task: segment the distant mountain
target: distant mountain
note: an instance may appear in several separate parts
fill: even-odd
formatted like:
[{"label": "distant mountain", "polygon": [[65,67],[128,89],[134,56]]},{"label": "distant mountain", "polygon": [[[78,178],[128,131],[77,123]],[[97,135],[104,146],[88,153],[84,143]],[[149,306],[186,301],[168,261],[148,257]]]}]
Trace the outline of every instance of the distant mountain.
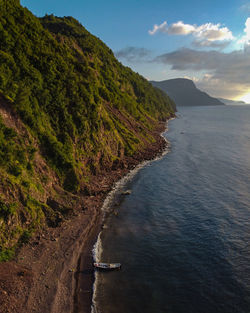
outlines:
[{"label": "distant mountain", "polygon": [[236,101],[227,99],[219,98],[218,98],[220,101],[226,105],[248,105],[246,102],[242,101]]},{"label": "distant mountain", "polygon": [[177,106],[205,106],[224,105],[224,103],[215,98],[211,97],[206,93],[201,91],[197,88],[192,80],[180,78],[173,79],[162,81],[156,82],[158,81],[151,81],[152,85],[162,90],[168,94],[170,98],[174,100]]}]

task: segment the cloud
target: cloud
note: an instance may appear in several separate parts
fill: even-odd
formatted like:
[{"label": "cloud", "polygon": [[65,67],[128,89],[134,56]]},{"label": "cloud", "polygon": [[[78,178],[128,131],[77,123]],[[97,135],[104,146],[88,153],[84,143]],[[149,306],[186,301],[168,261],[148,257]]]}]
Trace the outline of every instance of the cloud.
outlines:
[{"label": "cloud", "polygon": [[155,61],[165,64],[171,65],[173,70],[203,70],[212,69],[212,70],[216,69],[218,59],[223,60],[223,55],[216,51],[199,51],[187,48],[184,48],[168,53],[163,54],[157,57]]},{"label": "cloud", "polygon": [[182,21],[178,21],[180,22],[174,23],[168,27],[168,31],[167,33],[171,35],[186,35],[190,34],[195,33],[195,27],[194,25],[186,24],[185,25]]},{"label": "cloud", "polygon": [[220,42],[231,41],[235,38],[234,37],[231,31],[226,27],[222,27],[221,24],[206,23],[199,26],[196,25],[186,24],[181,21],[179,21],[168,26],[167,22],[165,20],[161,25],[154,24],[153,30],[149,30],[149,35],[154,35],[159,32],[171,35],[193,35],[195,39],[193,43],[197,46],[202,47],[223,47],[223,44]]},{"label": "cloud", "polygon": [[159,25],[155,24],[153,28],[153,30],[149,30],[149,34],[151,35],[155,35],[158,32],[164,33],[172,35],[187,35],[193,33],[195,30],[195,26],[189,24],[185,24],[181,21],[174,23],[169,26],[168,25],[166,21],[163,22],[163,23]]},{"label": "cloud", "polygon": [[209,47],[210,48],[223,49],[227,47],[230,43],[229,41],[215,41],[213,42],[204,40],[202,41],[198,40],[194,40],[192,43],[192,46],[198,48],[205,48]]},{"label": "cloud", "polygon": [[249,13],[250,11],[250,3],[247,3],[243,4],[240,8],[241,10],[246,12]]},{"label": "cloud", "polygon": [[226,27],[222,27],[220,26],[222,25],[218,24],[207,23],[200,26],[195,29],[195,36],[198,38],[204,38],[209,41],[226,40],[233,40],[234,38],[231,31]]},{"label": "cloud", "polygon": [[149,34],[152,35],[153,35],[158,32],[167,33],[168,33],[168,30],[167,23],[165,20],[163,23],[159,25],[155,24],[153,28],[153,30],[149,30]]},{"label": "cloud", "polygon": [[192,80],[196,82],[197,87],[216,97],[229,98],[235,98],[240,96],[249,90],[250,82],[250,47],[246,47],[242,50],[226,53],[218,51],[203,51],[192,49],[184,48],[168,53],[162,54],[155,58],[152,57],[153,53],[147,49],[135,47],[128,47],[117,52],[116,51],[116,56],[120,59],[126,60],[129,63],[137,63],[146,62],[162,64],[162,68],[165,72],[164,76],[168,77],[168,76],[173,69],[177,75],[176,77],[190,77],[190,73],[197,73],[192,75]]},{"label": "cloud", "polygon": [[[173,77],[173,72],[175,77],[196,76],[195,80],[198,87],[217,97],[232,98],[239,97],[250,90],[250,16],[245,23],[244,33],[240,39],[236,42],[241,43],[241,50],[237,50],[226,53],[219,49],[225,48],[233,38],[231,31],[219,24],[213,24],[209,23],[198,26],[196,25],[184,24],[182,21],[169,25],[165,22],[159,25],[155,25],[151,33],[152,36],[158,32],[174,35],[191,35],[193,38],[193,48],[181,48],[174,51],[162,54],[153,58],[153,53],[147,49],[135,47],[128,47],[117,52],[116,56],[134,64],[144,62],[156,63],[160,64],[161,68],[166,71],[165,77]],[[204,47],[215,48],[212,50],[204,49],[206,50],[194,49]]]},{"label": "cloud", "polygon": [[150,50],[143,48],[134,47],[130,46],[120,50],[115,53],[116,57],[119,58],[126,60],[128,62],[134,63],[137,62],[145,62],[150,60],[152,52]]},{"label": "cloud", "polygon": [[191,49],[186,48],[182,48],[173,52],[160,55],[154,60],[164,64],[170,65],[172,69],[184,71],[182,70],[206,71],[208,70],[214,73],[214,78],[222,78],[226,81],[245,83],[250,84],[250,48],[229,53],[225,53],[216,51],[199,51]]},{"label": "cloud", "polygon": [[238,51],[234,51],[230,53],[225,53],[217,51],[200,51],[184,48],[168,53],[163,54],[157,57],[155,61],[171,67],[171,69],[186,73],[193,72],[207,73],[199,82],[199,86],[213,94],[218,96],[227,97],[238,96],[249,90],[250,82],[250,47],[246,47],[243,49]]},{"label": "cloud", "polygon": [[250,18],[247,18],[246,22],[245,23],[245,27],[244,31],[245,35],[243,35],[241,39],[238,40],[238,43],[241,44],[246,45],[244,46],[249,46],[250,44]]},{"label": "cloud", "polygon": [[231,99],[240,98],[241,96],[249,91],[249,86],[247,85],[225,81],[222,79],[216,78],[215,79],[213,75],[206,73],[202,78],[198,79],[195,80],[195,83],[198,88],[207,92],[212,96],[219,97],[227,99]]}]

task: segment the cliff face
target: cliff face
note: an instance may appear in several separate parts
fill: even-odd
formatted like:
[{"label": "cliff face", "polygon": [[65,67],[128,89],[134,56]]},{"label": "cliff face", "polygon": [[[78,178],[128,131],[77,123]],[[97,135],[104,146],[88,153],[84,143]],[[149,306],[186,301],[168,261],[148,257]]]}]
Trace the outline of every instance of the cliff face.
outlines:
[{"label": "cliff face", "polygon": [[174,104],[164,93],[155,88],[142,77],[118,62],[109,48],[100,40],[91,34],[77,21],[70,17],[58,18],[52,15],[39,19],[16,1],[0,1],[0,136],[0,260],[8,259],[14,252],[15,247],[27,241],[35,229],[48,225],[57,226],[75,208],[84,206],[84,198],[93,195],[93,183],[101,175],[120,168],[126,168],[131,159],[146,151],[147,147],[155,143],[154,133],[159,123],[174,115]]},{"label": "cliff face", "polygon": [[162,81],[157,82],[155,81],[151,81],[152,85],[160,89],[168,94],[175,102],[177,106],[206,106],[221,105],[225,104],[217,99],[210,96],[206,93],[201,91],[197,88],[192,80],[179,78],[177,79],[173,79]]}]

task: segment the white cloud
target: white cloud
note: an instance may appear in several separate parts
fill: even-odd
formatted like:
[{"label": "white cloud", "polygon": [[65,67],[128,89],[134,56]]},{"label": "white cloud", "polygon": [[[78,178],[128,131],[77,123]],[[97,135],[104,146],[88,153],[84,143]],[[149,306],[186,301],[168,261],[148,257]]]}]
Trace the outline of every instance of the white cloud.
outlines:
[{"label": "white cloud", "polygon": [[245,23],[245,27],[244,31],[245,35],[241,37],[238,41],[239,44],[242,44],[248,46],[250,45],[250,18],[247,18],[246,22]]},{"label": "white cloud", "polygon": [[231,31],[226,27],[221,27],[221,25],[219,24],[206,23],[196,28],[195,32],[195,36],[198,38],[200,38],[205,39],[209,41],[226,40],[233,40],[234,38]]},{"label": "white cloud", "polygon": [[185,24],[181,21],[176,22],[178,23],[172,23],[174,24],[170,25],[167,31],[168,34],[175,35],[186,35],[191,34],[195,32],[195,25]]},{"label": "white cloud", "polygon": [[206,47],[211,46],[215,47],[217,42],[217,46],[221,47],[222,46],[221,42],[225,43],[226,42],[233,41],[234,37],[231,31],[226,27],[222,27],[221,24],[215,24],[209,23],[203,24],[199,26],[196,25],[186,24],[181,21],[179,21],[168,26],[167,21],[165,21],[159,25],[154,25],[153,30],[149,30],[149,35],[154,35],[158,32],[165,33],[171,35],[192,35],[195,37],[194,44],[197,46]]},{"label": "white cloud", "polygon": [[153,28],[153,30],[149,30],[149,34],[152,35],[153,35],[158,32],[166,33],[168,32],[168,28],[167,23],[165,20],[163,23],[159,25],[155,24]]},{"label": "white cloud", "polygon": [[241,42],[242,46],[236,50],[226,53],[217,49],[224,47],[231,42],[234,38],[231,31],[227,27],[223,27],[219,24],[206,23],[199,26],[189,24],[185,24],[181,21],[168,25],[166,21],[159,25],[155,25],[150,35],[160,32],[171,35],[188,35],[193,37],[193,46],[204,47],[214,47],[214,50],[206,50],[183,48],[170,52],[162,54],[153,59],[153,52],[142,48],[129,47],[118,52],[117,56],[133,63],[147,62],[160,64],[162,71],[166,71],[165,77],[191,77],[197,84],[198,88],[206,91],[210,94],[218,97],[227,98],[238,98],[250,91],[250,16],[246,21],[243,35],[237,42],[235,39],[235,44]]}]

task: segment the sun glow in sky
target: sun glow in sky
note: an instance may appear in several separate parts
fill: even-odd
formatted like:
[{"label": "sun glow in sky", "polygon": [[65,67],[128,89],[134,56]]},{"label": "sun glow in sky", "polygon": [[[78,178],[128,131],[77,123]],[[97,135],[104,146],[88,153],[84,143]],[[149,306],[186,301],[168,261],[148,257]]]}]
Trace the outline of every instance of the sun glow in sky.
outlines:
[{"label": "sun glow in sky", "polygon": [[250,92],[246,94],[239,99],[241,100],[249,104],[250,104]]},{"label": "sun glow in sky", "polygon": [[119,60],[123,63],[150,80],[164,80],[179,77],[192,77],[197,87],[207,92],[213,96],[229,99],[240,99],[250,103],[250,93],[245,94],[250,85],[250,0],[191,0],[187,1],[183,0],[168,1],[164,0],[106,0],[94,0],[90,1],[82,0],[46,0],[42,1],[26,0],[21,0],[21,4],[29,9],[37,16],[42,16],[46,14],[53,14],[59,16],[72,16],[76,18],[93,34],[100,38],[112,49]]}]

